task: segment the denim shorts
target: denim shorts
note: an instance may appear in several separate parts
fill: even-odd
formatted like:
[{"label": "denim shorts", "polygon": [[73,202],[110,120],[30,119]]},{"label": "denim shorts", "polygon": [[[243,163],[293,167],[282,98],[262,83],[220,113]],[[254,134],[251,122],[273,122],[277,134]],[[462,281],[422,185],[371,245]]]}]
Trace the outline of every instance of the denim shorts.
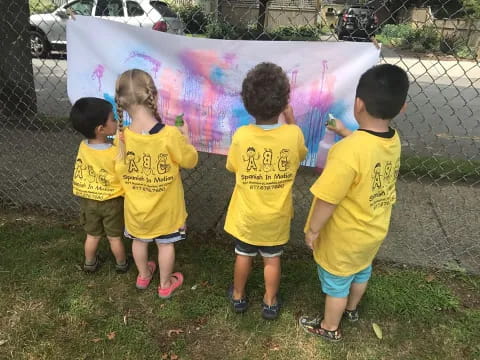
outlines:
[{"label": "denim shorts", "polygon": [[184,228],[180,228],[179,230],[170,234],[162,235],[158,236],[154,238],[138,238],[129,233],[125,228],[124,235],[125,237],[134,240],[147,243],[151,243],[154,242],[158,244],[168,244],[177,242],[186,239],[186,229]]},{"label": "denim shorts", "polygon": [[322,291],[326,294],[330,296],[339,298],[343,298],[348,296],[350,291],[350,287],[352,283],[366,283],[370,279],[372,271],[372,265],[357,273],[349,276],[337,276],[330,273],[318,265],[317,267],[318,273],[322,288]]},{"label": "denim shorts", "polygon": [[258,246],[249,244],[241,241],[235,238],[235,253],[238,255],[248,256],[253,257],[259,254],[263,257],[276,257],[282,255],[284,247],[284,245],[270,246]]}]

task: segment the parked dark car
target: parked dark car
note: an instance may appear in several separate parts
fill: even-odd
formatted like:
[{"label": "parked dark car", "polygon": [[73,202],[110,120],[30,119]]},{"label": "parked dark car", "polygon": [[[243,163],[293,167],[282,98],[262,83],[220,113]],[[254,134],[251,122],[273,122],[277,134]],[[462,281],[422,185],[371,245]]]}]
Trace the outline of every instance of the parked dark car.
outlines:
[{"label": "parked dark car", "polygon": [[340,13],[336,29],[336,32],[340,40],[365,40],[375,35],[378,29],[378,20],[374,8],[366,6],[349,6]]}]

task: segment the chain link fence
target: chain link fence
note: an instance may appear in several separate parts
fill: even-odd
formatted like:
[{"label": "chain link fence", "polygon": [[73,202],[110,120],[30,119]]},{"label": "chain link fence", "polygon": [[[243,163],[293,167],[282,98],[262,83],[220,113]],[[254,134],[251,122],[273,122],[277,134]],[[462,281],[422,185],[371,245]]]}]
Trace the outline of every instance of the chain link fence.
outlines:
[{"label": "chain link fence", "polygon": [[[411,80],[407,113],[395,120],[395,126],[401,134],[403,149],[401,174],[398,185],[398,202],[395,208],[390,233],[379,255],[385,260],[408,264],[461,269],[480,274],[480,207],[479,202],[480,154],[480,2],[467,0],[429,1],[389,0],[357,1],[277,0],[179,0],[171,2],[147,1],[166,21],[160,29],[169,31],[172,18],[181,18],[186,36],[231,39],[284,41],[370,41],[372,36],[382,43],[382,62],[397,64],[407,71]],[[65,26],[70,12],[131,22],[132,18],[148,17],[141,5],[146,1],[102,0],[59,1],[30,0],[30,10],[25,2],[2,3],[1,44],[3,55],[0,59],[0,207],[6,210],[14,209],[31,212],[52,212],[70,219],[77,215],[77,203],[71,192],[71,174],[80,137],[71,130],[68,123],[69,103],[66,90],[67,70],[65,47]],[[235,179],[225,171],[225,157],[203,153],[199,164],[194,170],[184,172],[190,230],[222,234],[224,217]],[[303,226],[311,201],[309,188],[317,176],[312,168],[302,168],[299,172],[294,192],[296,216],[292,228],[291,247],[302,245]]]}]

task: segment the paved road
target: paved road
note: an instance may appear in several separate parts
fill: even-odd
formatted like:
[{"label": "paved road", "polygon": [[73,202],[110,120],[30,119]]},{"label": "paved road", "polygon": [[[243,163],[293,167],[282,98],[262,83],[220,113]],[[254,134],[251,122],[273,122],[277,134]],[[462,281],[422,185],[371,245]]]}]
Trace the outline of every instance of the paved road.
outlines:
[{"label": "paved road", "polygon": [[[385,62],[397,64],[408,71],[413,82],[410,91],[409,107],[406,115],[398,118],[395,125],[401,132],[405,150],[428,155],[432,154],[463,158],[478,158],[480,146],[480,66],[478,62],[464,61],[441,61],[399,57],[393,50],[385,48],[382,53]],[[41,113],[57,116],[65,116],[69,113],[70,104],[67,96],[66,83],[66,72],[67,64],[65,58],[58,57],[44,60],[38,59],[33,59],[33,68],[39,109]]]}]

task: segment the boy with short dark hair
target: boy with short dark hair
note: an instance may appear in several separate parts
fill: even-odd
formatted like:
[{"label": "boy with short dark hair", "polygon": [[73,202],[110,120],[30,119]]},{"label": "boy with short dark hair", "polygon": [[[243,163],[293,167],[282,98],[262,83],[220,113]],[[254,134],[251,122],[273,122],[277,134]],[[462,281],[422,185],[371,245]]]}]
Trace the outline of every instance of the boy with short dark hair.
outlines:
[{"label": "boy with short dark hair", "polygon": [[342,315],[352,321],[358,321],[358,312],[357,307],[365,291],[372,271],[372,262],[388,231],[392,207],[396,200],[396,181],[400,166],[401,143],[397,132],[390,127],[391,120],[405,109],[409,82],[405,71],[395,65],[383,64],[372,68],[362,75],[357,88],[354,110],[355,117],[361,128],[352,133],[339,120],[335,129],[341,136],[348,136],[333,146],[329,152],[325,169],[320,177],[310,189],[314,196],[313,202],[305,228],[305,242],[313,251],[323,291],[326,295],[324,319],[304,316],[299,321],[301,327],[309,333],[320,336],[328,340],[337,341],[343,338],[339,327]]},{"label": "boy with short dark hair", "polygon": [[70,118],[73,128],[82,134],[86,139],[80,144],[75,164],[73,179],[73,193],[80,198],[81,216],[81,221],[87,234],[85,242],[85,260],[83,268],[86,272],[93,272],[97,270],[99,265],[97,250],[99,242],[103,234],[107,236],[111,249],[116,261],[116,272],[125,273],[128,269],[128,262],[121,237],[124,230],[123,209],[123,190],[115,173],[115,159],[119,150],[106,138],[116,133],[117,125],[113,116],[112,105],[104,99],[85,97],[78,100],[71,109]]},{"label": "boy with short dark hair", "polygon": [[[280,259],[284,246],[289,240],[291,219],[293,215],[292,198],[292,188],[299,164],[305,158],[307,151],[301,129],[294,124],[293,112],[289,104],[290,86],[288,78],[280,66],[270,63],[260,63],[248,73],[242,84],[242,98],[246,109],[255,119],[256,124],[241,127],[234,134],[227,158],[226,168],[236,174],[236,183],[226,217],[225,230],[236,238],[235,243],[236,260],[234,270],[234,280],[229,296],[235,312],[240,313],[246,311],[248,305],[245,290],[253,259],[258,253],[263,257],[264,263],[265,293],[262,308],[262,316],[266,319],[277,319],[280,309],[280,302],[278,296],[281,270]],[[278,124],[279,116],[283,113],[287,124]]]}]

